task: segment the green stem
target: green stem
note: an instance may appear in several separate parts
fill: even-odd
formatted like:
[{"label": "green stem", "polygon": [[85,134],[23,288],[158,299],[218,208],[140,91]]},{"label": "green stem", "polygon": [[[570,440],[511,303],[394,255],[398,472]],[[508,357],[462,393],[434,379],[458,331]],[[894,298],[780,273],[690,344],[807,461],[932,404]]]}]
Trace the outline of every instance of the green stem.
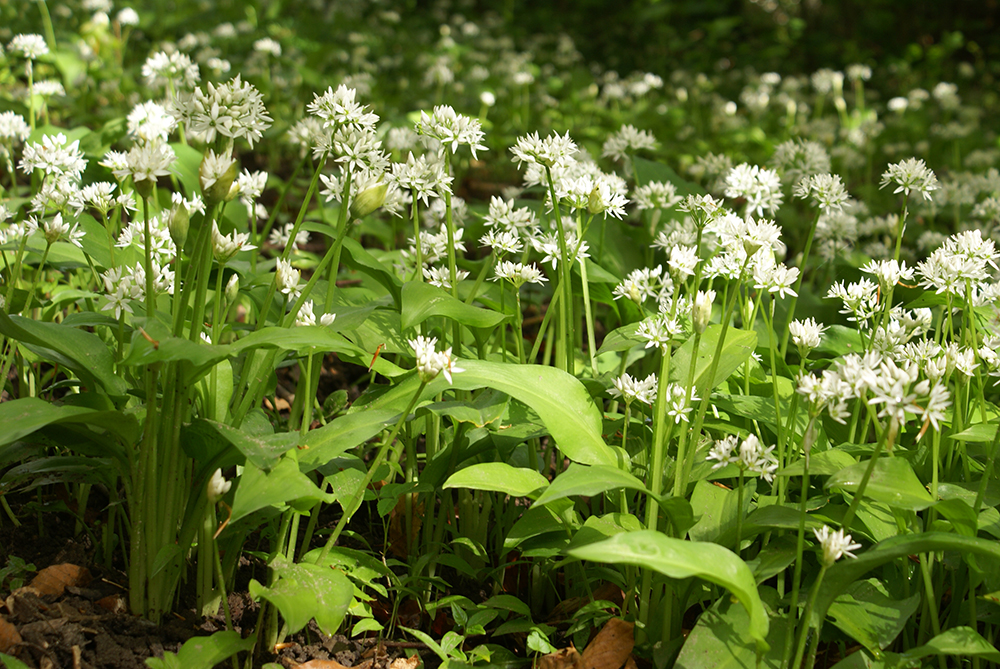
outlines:
[{"label": "green stem", "polygon": [[557,365],[562,362],[562,368],[569,374],[574,375],[574,361],[575,323],[572,312],[572,290],[571,269],[567,247],[565,231],[555,190],[555,186],[550,167],[546,166],[546,175],[557,229],[560,258],[561,275],[560,284],[564,298],[560,311],[560,326],[562,338],[562,360],[557,355]]},{"label": "green stem", "polygon": [[814,237],[817,224],[821,214],[821,210],[818,211],[810,226],[804,248],[800,266],[800,270],[789,305],[785,328],[782,335],[780,354],[782,359],[785,360],[790,333],[788,326],[794,320],[798,297],[801,292],[801,290]]}]

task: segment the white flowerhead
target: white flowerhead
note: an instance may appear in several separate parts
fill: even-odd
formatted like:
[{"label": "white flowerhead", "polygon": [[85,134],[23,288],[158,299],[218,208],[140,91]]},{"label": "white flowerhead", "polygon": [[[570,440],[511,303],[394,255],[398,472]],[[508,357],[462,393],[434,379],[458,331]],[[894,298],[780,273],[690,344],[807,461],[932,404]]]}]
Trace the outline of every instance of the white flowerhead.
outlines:
[{"label": "white flowerhead", "polygon": [[453,381],[452,374],[460,373],[466,370],[455,366],[450,347],[438,353],[435,348],[438,339],[420,336],[408,342],[413,349],[416,356],[416,368],[421,382],[428,383],[440,374],[444,374],[450,385]]},{"label": "white flowerhead", "polygon": [[817,539],[821,544],[822,550],[821,562],[827,568],[844,556],[855,558],[851,551],[861,548],[861,544],[853,543],[851,535],[845,535],[843,529],[832,531],[829,526],[825,525],[821,528],[813,531]]},{"label": "white flowerhead", "polygon": [[249,233],[238,233],[235,231],[226,236],[222,235],[217,224],[213,221],[212,237],[213,247],[213,252],[216,259],[220,264],[224,264],[230,260],[241,250],[254,250],[256,247],[247,243],[250,237]]},{"label": "white flowerhead", "polygon": [[418,134],[438,141],[444,149],[450,148],[451,152],[455,153],[460,145],[469,145],[473,158],[477,158],[477,150],[487,150],[486,146],[480,143],[484,137],[480,121],[471,117],[456,113],[452,107],[445,105],[435,106],[431,114],[421,111],[421,116],[414,127]]},{"label": "white flowerhead", "polygon": [[298,285],[300,277],[300,272],[292,267],[291,263],[278,259],[276,267],[276,281],[279,291],[289,296],[289,298],[296,298],[299,292]]},{"label": "white flowerhead", "polygon": [[897,186],[893,193],[903,192],[907,198],[912,191],[917,191],[927,200],[931,200],[930,192],[936,190],[940,187],[934,171],[930,170],[922,159],[909,158],[897,163],[889,165],[881,178],[880,189],[895,182]]},{"label": "white flowerhead", "polygon": [[534,265],[525,265],[521,263],[515,263],[511,261],[501,261],[497,266],[495,270],[495,280],[506,280],[511,282],[515,288],[519,288],[526,283],[534,283],[539,284],[548,280]]},{"label": "white flowerhead", "polygon": [[525,162],[550,168],[563,165],[573,160],[578,148],[567,132],[565,136],[561,136],[557,133],[543,139],[536,133],[517,138],[515,146],[510,149],[514,156],[514,160],[520,165]]},{"label": "white flowerhead", "polygon": [[7,44],[7,50],[32,61],[43,55],[48,54],[49,50],[45,40],[41,35],[35,34],[18,34]]},{"label": "white flowerhead", "polygon": [[656,375],[651,374],[643,380],[635,379],[626,373],[613,380],[613,388],[608,390],[613,397],[622,397],[627,406],[633,401],[637,400],[651,406],[655,399],[657,382]]},{"label": "white flowerhead", "polygon": [[214,504],[231,489],[232,482],[225,479],[222,474],[221,469],[216,469],[209,481],[206,487],[206,491],[209,503]]},{"label": "white flowerhead", "polygon": [[821,342],[822,334],[825,330],[825,326],[819,324],[811,317],[804,320],[796,320],[789,324],[789,331],[793,342],[804,356],[809,351],[817,347]]}]

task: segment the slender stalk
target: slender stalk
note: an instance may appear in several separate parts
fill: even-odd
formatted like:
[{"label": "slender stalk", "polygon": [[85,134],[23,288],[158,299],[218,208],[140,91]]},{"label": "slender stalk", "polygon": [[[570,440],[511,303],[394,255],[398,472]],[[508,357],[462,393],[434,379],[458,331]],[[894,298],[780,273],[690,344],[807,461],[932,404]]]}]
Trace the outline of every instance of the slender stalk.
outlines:
[{"label": "slender stalk", "polygon": [[822,212],[818,210],[809,228],[803,252],[800,270],[789,305],[785,328],[782,335],[780,350],[780,356],[784,361],[787,351],[790,332],[788,325],[792,323],[794,319],[798,297],[801,292],[801,290],[814,237],[817,224]]},{"label": "slender stalk", "polygon": [[555,186],[550,167],[545,166],[546,174],[557,230],[560,258],[561,275],[560,282],[564,299],[560,309],[560,331],[562,339],[562,359],[557,353],[557,367],[561,361],[561,367],[570,374],[574,374],[574,359],[575,325],[572,310],[572,286],[571,271],[564,227],[555,190]]}]

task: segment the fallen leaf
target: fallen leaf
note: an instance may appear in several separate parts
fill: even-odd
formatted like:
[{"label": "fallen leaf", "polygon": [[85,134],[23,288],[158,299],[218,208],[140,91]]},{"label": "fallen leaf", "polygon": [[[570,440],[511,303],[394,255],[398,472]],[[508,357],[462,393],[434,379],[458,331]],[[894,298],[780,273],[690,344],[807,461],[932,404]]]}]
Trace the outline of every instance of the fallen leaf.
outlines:
[{"label": "fallen leaf", "polygon": [[113,594],[100,599],[96,602],[98,606],[107,611],[114,613],[124,613],[127,609],[124,599],[121,595]]},{"label": "fallen leaf", "polygon": [[388,669],[416,669],[420,664],[420,659],[419,655],[414,655],[408,658],[398,658],[392,661]]},{"label": "fallen leaf", "polygon": [[585,649],[582,656],[582,669],[620,669],[631,654],[634,644],[634,623],[627,622],[618,618],[611,618]]},{"label": "fallen leaf", "polygon": [[581,654],[572,646],[559,651],[542,656],[539,660],[537,665],[538,669],[580,669],[583,667]]},{"label": "fallen leaf", "polygon": [[0,652],[7,653],[11,653],[23,641],[20,634],[14,625],[6,621],[4,617],[0,616]]},{"label": "fallen leaf", "polygon": [[638,669],[634,656],[630,654],[626,662],[624,669]]},{"label": "fallen leaf", "polygon": [[295,664],[291,666],[291,669],[351,669],[334,660],[322,660],[314,659],[302,664]]},{"label": "fallen leaf", "polygon": [[65,563],[48,567],[40,571],[28,586],[35,588],[41,596],[51,596],[56,597],[61,595],[67,587],[84,586],[90,582],[92,577],[87,569],[70,563]]}]

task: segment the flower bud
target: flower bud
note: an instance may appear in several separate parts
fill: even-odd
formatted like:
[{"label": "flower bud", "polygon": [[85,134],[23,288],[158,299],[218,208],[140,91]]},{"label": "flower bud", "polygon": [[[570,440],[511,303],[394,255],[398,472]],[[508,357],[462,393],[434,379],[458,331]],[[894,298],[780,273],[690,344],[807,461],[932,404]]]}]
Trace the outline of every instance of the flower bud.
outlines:
[{"label": "flower bud", "polygon": [[234,273],[230,278],[226,285],[224,293],[226,302],[226,305],[232,305],[237,299],[239,291],[239,279],[238,275]]},{"label": "flower bud", "polygon": [[174,207],[168,228],[171,238],[179,252],[183,247],[188,234],[190,218],[188,210],[184,204],[179,204]]},{"label": "flower bud", "polygon": [[230,156],[226,154],[216,154],[210,150],[204,157],[199,168],[199,175],[202,192],[205,203],[210,207],[224,201],[228,201],[233,184],[239,172],[237,162]]},{"label": "flower bud", "polygon": [[206,492],[209,503],[214,504],[231,489],[231,481],[228,481],[222,476],[221,469],[216,469],[206,487]]},{"label": "flower bud", "polygon": [[352,217],[358,219],[363,218],[377,210],[384,204],[388,187],[386,183],[381,183],[370,187],[358,194],[352,201],[350,205],[350,212]]},{"label": "flower bud", "polygon": [[701,334],[705,332],[711,319],[713,305],[715,294],[714,290],[698,291],[693,303],[692,314],[692,321],[694,330],[697,334]]},{"label": "flower bud", "polygon": [[588,212],[593,215],[594,215],[604,212],[607,208],[604,198],[602,198],[599,187],[596,184],[588,196]]},{"label": "flower bud", "polygon": [[143,199],[147,199],[151,196],[156,185],[156,180],[155,179],[142,179],[137,181],[133,180],[133,185],[135,190]]}]

